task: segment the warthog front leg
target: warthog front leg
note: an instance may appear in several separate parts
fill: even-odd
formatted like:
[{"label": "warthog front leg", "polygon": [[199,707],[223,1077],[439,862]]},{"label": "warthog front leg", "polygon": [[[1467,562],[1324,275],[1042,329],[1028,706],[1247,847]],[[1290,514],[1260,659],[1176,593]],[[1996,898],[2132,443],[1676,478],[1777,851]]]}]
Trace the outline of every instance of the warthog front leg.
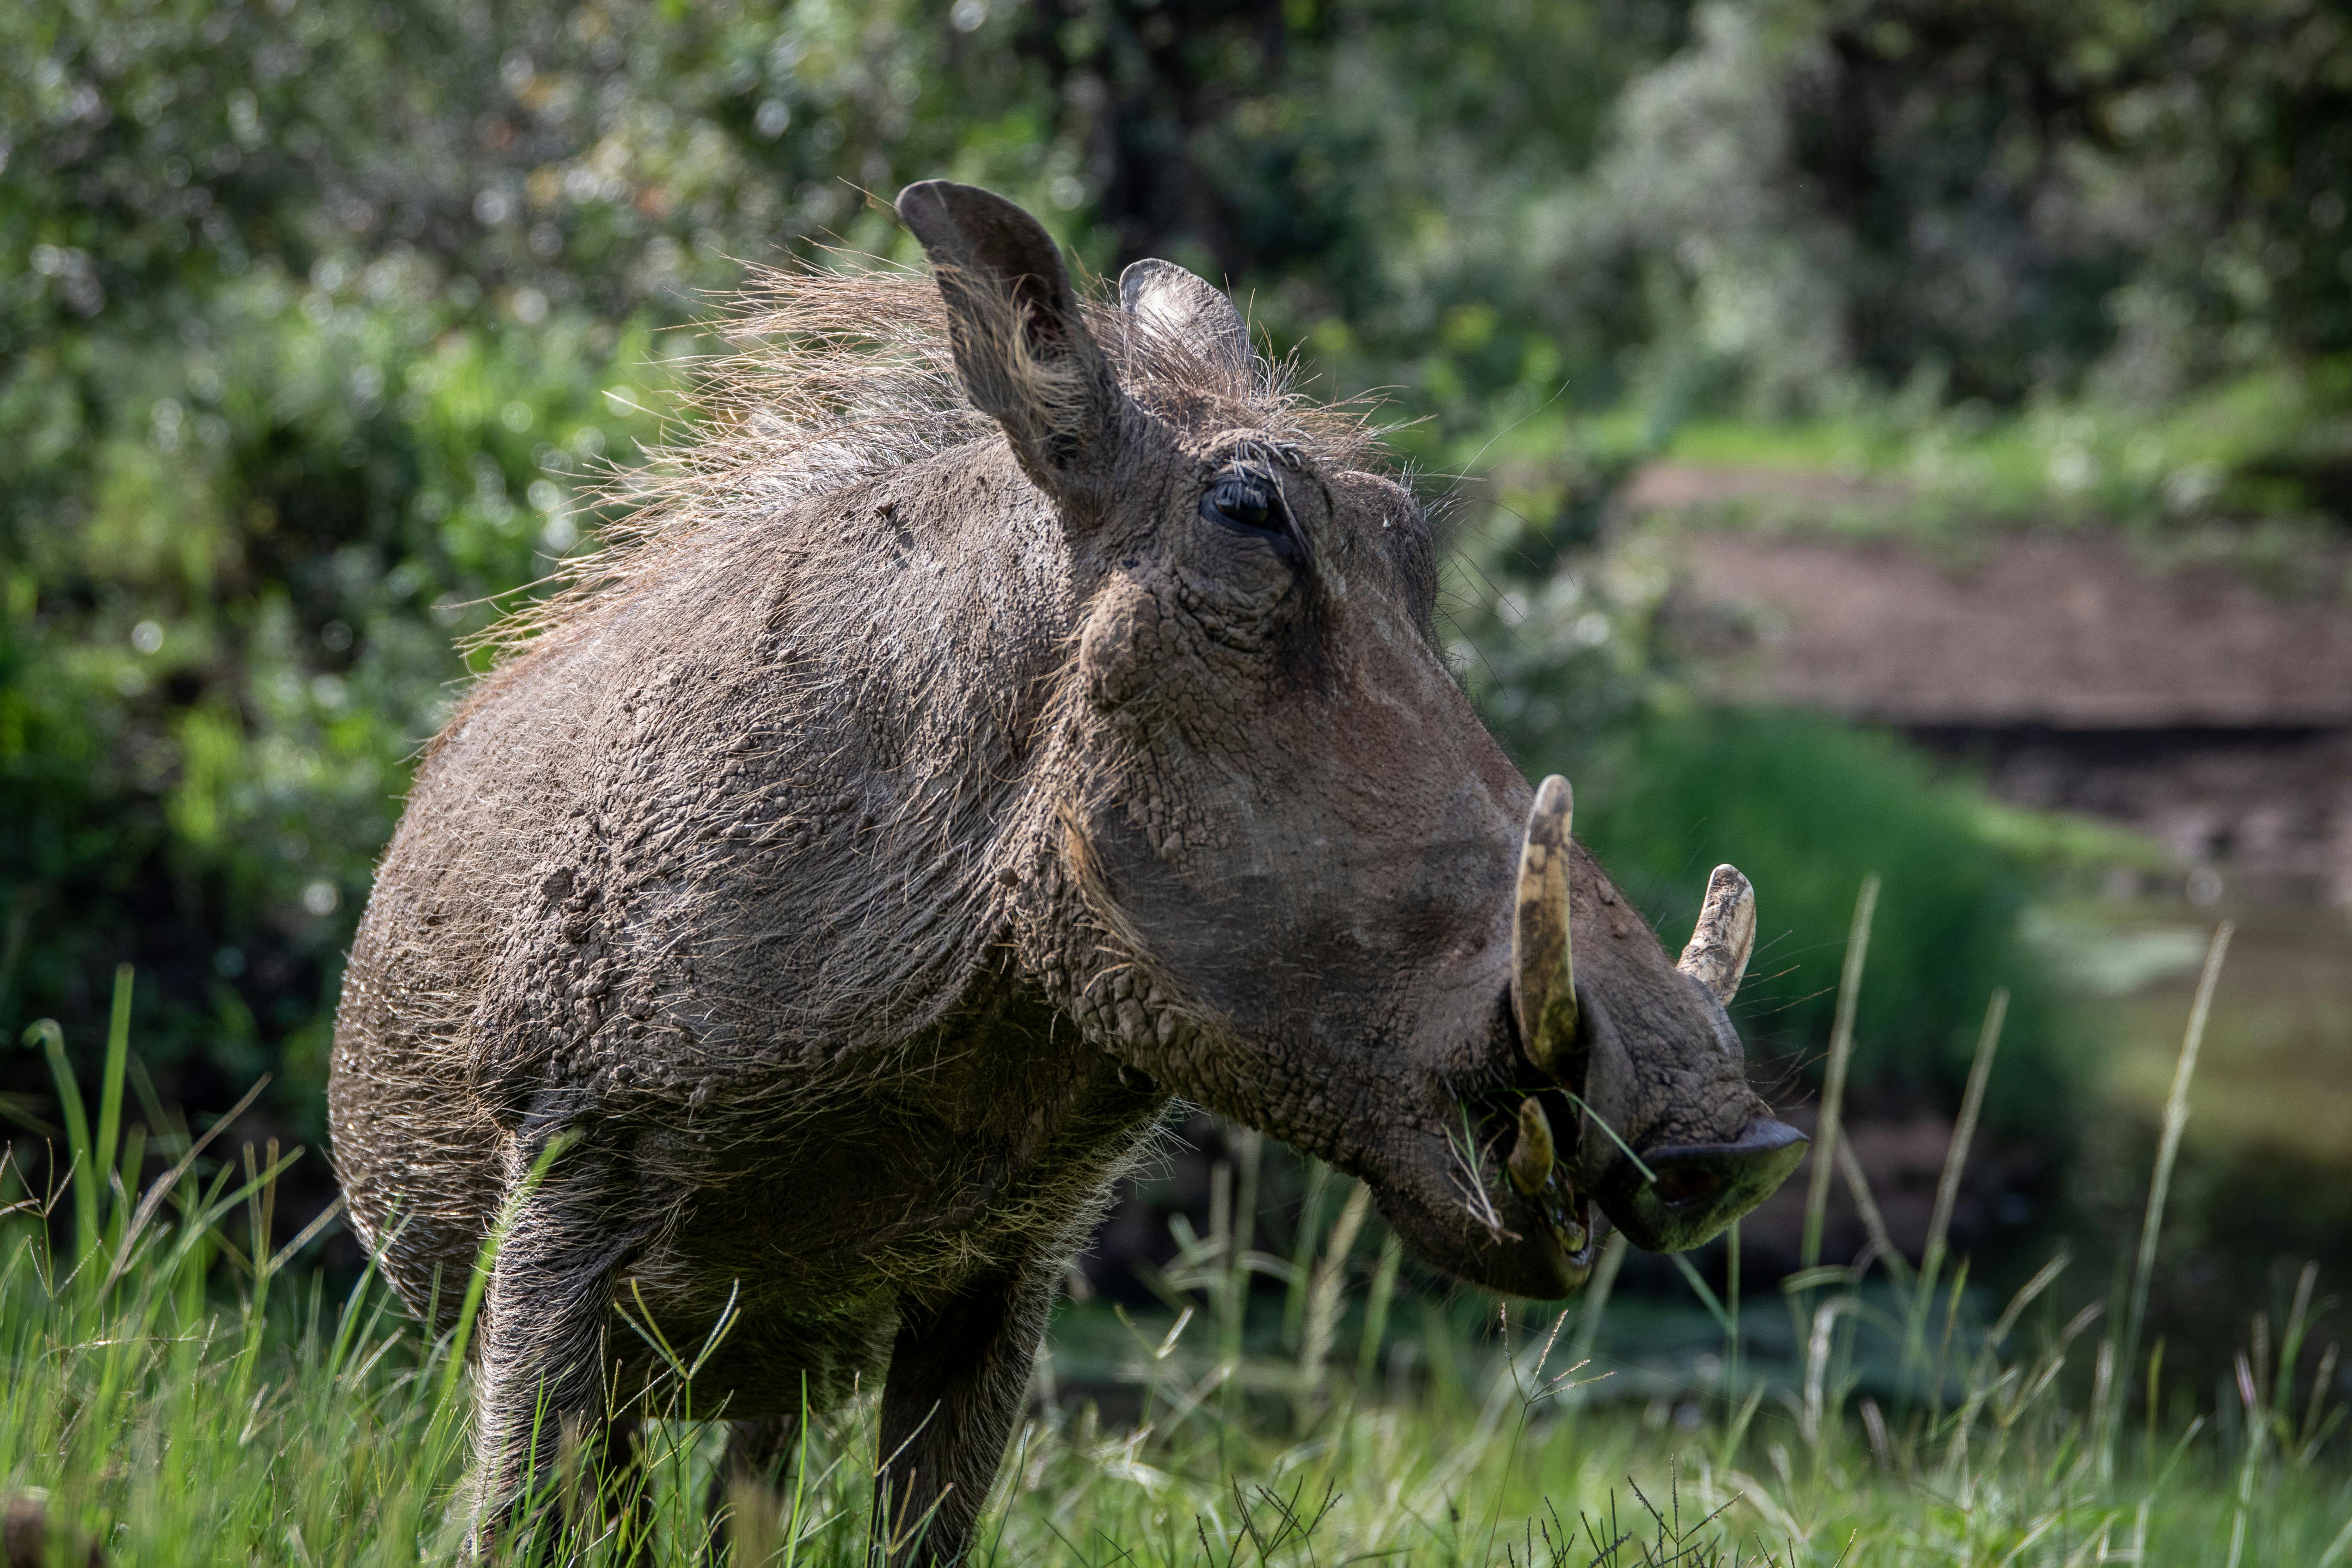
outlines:
[{"label": "warthog front leg", "polygon": [[[538,1186],[514,1205],[485,1290],[479,1337],[472,1540],[478,1552],[524,1514],[561,1503],[557,1459],[569,1443],[591,1467],[603,1457],[614,1434],[604,1376],[605,1331],[613,1308],[613,1281],[649,1233],[613,1160],[599,1150],[575,1147],[558,1155]],[[524,1164],[514,1172],[520,1186]]]},{"label": "warthog front leg", "polygon": [[883,1468],[877,1480],[874,1522],[875,1557],[894,1568],[959,1562],[990,1489],[1024,1397],[1058,1275],[1034,1269],[975,1281],[945,1303],[904,1306],[882,1400],[879,1444]]}]

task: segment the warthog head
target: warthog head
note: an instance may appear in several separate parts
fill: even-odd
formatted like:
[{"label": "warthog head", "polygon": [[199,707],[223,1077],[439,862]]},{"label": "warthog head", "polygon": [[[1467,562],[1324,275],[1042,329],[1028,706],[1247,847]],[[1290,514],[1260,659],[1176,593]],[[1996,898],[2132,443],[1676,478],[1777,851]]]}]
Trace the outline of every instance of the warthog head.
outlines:
[{"label": "warthog head", "polygon": [[1605,1214],[1640,1247],[1672,1250],[1698,1246],[1763,1199],[1802,1159],[1803,1142],[1748,1086],[1740,1042],[1725,1015],[1753,941],[1754,895],[1736,869],[1717,870],[1696,934],[1678,965],[1570,835],[1570,791],[1556,777],[1533,792],[1485,731],[1444,659],[1432,623],[1437,564],[1428,521],[1412,495],[1278,395],[1233,302],[1201,279],[1160,261],[1129,268],[1115,310],[1077,299],[1052,239],[1021,209],[975,188],[931,181],[904,191],[897,207],[932,262],[947,308],[956,369],[974,406],[1001,422],[1022,468],[1055,508],[1069,552],[1072,654],[1051,744],[1064,748],[1048,864],[1024,886],[1013,924],[1024,962],[1104,1047],[1160,1084],[1362,1175],[1394,1227],[1433,1265],[1508,1293],[1556,1298],[1582,1284]]}]

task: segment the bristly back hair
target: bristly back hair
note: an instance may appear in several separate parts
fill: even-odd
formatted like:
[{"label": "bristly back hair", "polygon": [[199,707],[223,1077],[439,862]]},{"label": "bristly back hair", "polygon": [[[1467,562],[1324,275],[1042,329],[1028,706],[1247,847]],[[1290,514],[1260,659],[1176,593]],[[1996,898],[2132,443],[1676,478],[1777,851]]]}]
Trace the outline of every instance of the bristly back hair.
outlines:
[{"label": "bristly back hair", "polygon": [[[753,269],[734,310],[709,325],[727,350],[688,364],[694,385],[678,399],[687,438],[648,450],[643,462],[616,470],[587,497],[604,516],[601,547],[563,561],[541,584],[554,592],[511,609],[464,645],[505,658],[584,619],[637,583],[658,575],[711,528],[770,518],[859,480],[1002,435],[998,422],[971,406],[953,364],[945,304],[926,271],[846,252],[831,268],[806,261]],[[1249,430],[1285,444],[1320,467],[1391,471],[1393,465],[1366,402],[1322,404],[1297,391],[1297,355],[1272,363],[1255,353],[1245,366],[1127,314],[1100,279],[1082,284],[1085,319],[1128,397],[1184,434]]]}]

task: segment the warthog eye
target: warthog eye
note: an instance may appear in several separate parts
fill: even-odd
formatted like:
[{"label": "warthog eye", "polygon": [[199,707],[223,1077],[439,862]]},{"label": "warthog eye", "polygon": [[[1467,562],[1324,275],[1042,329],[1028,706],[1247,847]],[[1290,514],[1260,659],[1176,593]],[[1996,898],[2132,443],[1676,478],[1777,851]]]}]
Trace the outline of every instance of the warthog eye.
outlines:
[{"label": "warthog eye", "polygon": [[1203,519],[1231,531],[1268,540],[1285,561],[1296,566],[1302,555],[1300,542],[1279,489],[1270,476],[1248,469],[1231,469],[1215,476],[1202,494],[1199,509]]},{"label": "warthog eye", "polygon": [[1276,521],[1274,500],[1266,486],[1252,478],[1227,477],[1217,479],[1203,495],[1202,510],[1209,519],[1233,528],[1264,530],[1275,525]]}]

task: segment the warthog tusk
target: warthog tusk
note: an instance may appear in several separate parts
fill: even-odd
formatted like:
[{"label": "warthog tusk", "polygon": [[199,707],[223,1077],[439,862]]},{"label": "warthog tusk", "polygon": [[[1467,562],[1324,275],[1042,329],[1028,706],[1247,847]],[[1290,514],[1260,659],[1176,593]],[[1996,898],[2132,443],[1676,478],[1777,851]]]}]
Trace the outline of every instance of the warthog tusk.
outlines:
[{"label": "warthog tusk", "polygon": [[1557,1150],[1548,1118],[1537,1098],[1524,1099],[1518,1111],[1517,1136],[1505,1165],[1512,1185],[1524,1195],[1533,1196],[1549,1181]]},{"label": "warthog tusk", "polygon": [[1566,779],[1551,774],[1539,786],[1527,824],[1517,883],[1512,952],[1512,1005],[1523,1045],[1534,1067],[1563,1082],[1572,1064],[1578,1013],[1570,932],[1570,884],[1572,792]]},{"label": "warthog tusk", "polygon": [[1747,877],[1727,863],[1717,867],[1711,875],[1706,896],[1692,936],[1678,963],[1678,967],[1702,984],[1727,1006],[1735,995],[1751,955],[1756,926],[1756,894]]}]

